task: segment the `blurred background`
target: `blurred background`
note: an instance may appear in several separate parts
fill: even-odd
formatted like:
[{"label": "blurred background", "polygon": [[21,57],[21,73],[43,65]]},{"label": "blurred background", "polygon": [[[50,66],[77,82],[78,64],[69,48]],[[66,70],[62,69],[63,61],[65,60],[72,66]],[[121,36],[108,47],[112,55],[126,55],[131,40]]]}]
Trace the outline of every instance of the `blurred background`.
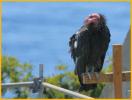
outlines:
[{"label": "blurred background", "polygon": [[[94,12],[98,12],[106,16],[108,26],[110,30],[111,36],[111,40],[105,61],[104,69],[108,69],[111,65],[112,49],[112,44],[123,43],[130,26],[130,4],[126,2],[115,3],[109,2],[105,3],[101,2],[84,2],[86,3],[76,2],[72,3],[72,2],[67,3],[65,2],[61,3],[54,2],[50,3],[46,2],[36,3],[10,3],[2,3],[2,53],[3,57],[2,66],[2,82],[10,82],[27,81],[32,80],[33,76],[39,76],[38,70],[39,64],[44,64],[45,68],[44,69],[44,77],[46,77],[47,81],[59,86],[72,89],[72,90],[76,90],[80,86],[76,77],[73,73],[74,69],[74,65],[73,61],[70,56],[69,52],[69,48],[68,44],[70,36],[76,32],[82,25],[85,17]],[[25,91],[23,89],[16,89],[8,91],[3,89],[3,97],[8,98],[16,98],[21,97],[25,98],[29,97],[32,98],[35,96]],[[98,97],[104,85],[101,84],[98,90],[93,91],[88,94]],[[76,80],[67,86],[67,82],[68,78],[63,76],[67,76],[68,75],[72,75],[68,77],[71,77]],[[52,95],[47,93],[47,98],[54,98],[51,96],[59,94],[55,90]],[[62,79],[64,84],[54,83],[59,81],[54,79]],[[70,97],[60,94],[55,97],[62,98]],[[73,87],[67,87],[74,83],[78,83]],[[51,90],[46,90],[50,91],[51,94]],[[20,92],[20,91],[24,91],[25,92]],[[64,75],[62,76],[59,75]]]}]

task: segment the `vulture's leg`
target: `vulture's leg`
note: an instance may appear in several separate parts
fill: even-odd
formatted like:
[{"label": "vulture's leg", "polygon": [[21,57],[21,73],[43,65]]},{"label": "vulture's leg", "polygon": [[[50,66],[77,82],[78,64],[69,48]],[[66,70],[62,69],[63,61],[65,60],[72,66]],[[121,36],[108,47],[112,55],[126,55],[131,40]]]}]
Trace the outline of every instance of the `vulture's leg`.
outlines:
[{"label": "vulture's leg", "polygon": [[95,75],[96,79],[99,79],[99,72],[95,72]]},{"label": "vulture's leg", "polygon": [[[104,63],[100,61],[102,61],[100,58],[97,63],[94,71],[95,73],[96,79],[99,79],[99,75],[102,69],[103,64]],[[104,61],[104,57],[103,60]]]},{"label": "vulture's leg", "polygon": [[92,78],[89,72],[87,74],[89,79],[91,80]]},{"label": "vulture's leg", "polygon": [[[83,75],[81,74],[86,72],[86,65],[84,61],[86,60],[82,57],[79,57],[77,63],[76,64],[77,72],[80,84],[79,92],[84,90],[87,91],[91,89],[93,89],[97,87],[97,84],[83,84],[82,76]],[[87,72],[91,74],[90,72],[93,72],[94,69],[89,69],[89,66],[88,68],[89,72]],[[91,68],[95,68],[93,67],[91,66]]]},{"label": "vulture's leg", "polygon": [[96,79],[99,80],[99,75],[100,71],[97,66],[96,68],[95,66],[95,70],[94,71]]},{"label": "vulture's leg", "polygon": [[96,67],[95,70],[94,69],[96,79],[99,79],[99,74],[101,70],[100,71],[99,67]]},{"label": "vulture's leg", "polygon": [[89,67],[89,68],[88,70],[88,66],[86,66],[86,72],[90,80],[92,79],[92,76],[94,72],[94,66]]}]

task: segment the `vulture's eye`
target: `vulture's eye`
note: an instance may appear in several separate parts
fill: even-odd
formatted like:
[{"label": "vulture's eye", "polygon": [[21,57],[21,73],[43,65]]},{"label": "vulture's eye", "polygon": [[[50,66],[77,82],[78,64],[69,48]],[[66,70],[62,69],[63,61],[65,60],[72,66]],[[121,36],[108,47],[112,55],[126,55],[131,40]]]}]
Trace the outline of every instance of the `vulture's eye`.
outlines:
[{"label": "vulture's eye", "polygon": [[92,18],[94,16],[89,16],[89,18]]}]

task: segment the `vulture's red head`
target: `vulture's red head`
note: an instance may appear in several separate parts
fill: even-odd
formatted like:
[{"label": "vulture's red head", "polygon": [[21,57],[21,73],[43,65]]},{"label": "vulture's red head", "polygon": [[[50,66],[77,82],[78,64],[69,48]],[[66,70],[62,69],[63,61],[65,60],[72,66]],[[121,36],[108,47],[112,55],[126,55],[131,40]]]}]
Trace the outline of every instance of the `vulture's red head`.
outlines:
[{"label": "vulture's red head", "polygon": [[85,18],[84,23],[84,25],[88,26],[92,24],[97,25],[99,23],[100,19],[100,14],[96,13],[93,13],[91,14]]},{"label": "vulture's red head", "polygon": [[84,21],[84,25],[87,27],[89,27],[89,29],[100,30],[104,28],[106,24],[106,20],[104,16],[104,15],[97,13],[93,13],[91,14],[87,17],[86,17]]}]

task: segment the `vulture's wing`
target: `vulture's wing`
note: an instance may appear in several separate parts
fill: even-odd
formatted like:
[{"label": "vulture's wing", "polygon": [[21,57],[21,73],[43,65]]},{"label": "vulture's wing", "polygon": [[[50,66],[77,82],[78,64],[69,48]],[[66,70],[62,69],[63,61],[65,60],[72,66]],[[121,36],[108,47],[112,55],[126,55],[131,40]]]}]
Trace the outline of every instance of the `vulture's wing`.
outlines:
[{"label": "vulture's wing", "polygon": [[84,37],[85,39],[85,34],[87,33],[88,29],[84,26],[82,26],[77,32],[70,37],[69,45],[70,47],[71,56],[73,59],[75,63],[77,58],[77,57],[81,56],[84,42],[85,41]]},{"label": "vulture's wing", "polygon": [[69,44],[70,48],[71,56],[73,59],[75,63],[76,57],[76,50],[74,46],[75,42],[77,41],[76,36],[76,34],[73,34],[70,38]]},{"label": "vulture's wing", "polygon": [[101,50],[101,57],[99,61],[98,60],[98,64],[99,64],[96,72],[100,72],[103,66],[104,61],[108,47],[109,46],[110,38],[111,34],[110,36],[110,32],[107,26],[106,27],[106,31],[104,33],[105,36],[103,46]]}]

